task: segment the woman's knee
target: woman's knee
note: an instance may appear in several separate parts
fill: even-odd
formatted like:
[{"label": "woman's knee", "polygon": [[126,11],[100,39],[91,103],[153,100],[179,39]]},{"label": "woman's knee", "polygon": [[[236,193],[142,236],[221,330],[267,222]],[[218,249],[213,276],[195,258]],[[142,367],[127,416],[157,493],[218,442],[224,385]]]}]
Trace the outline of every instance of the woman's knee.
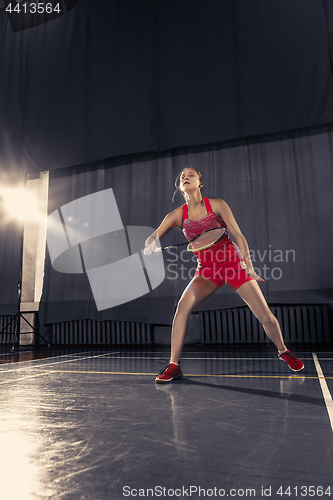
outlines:
[{"label": "woman's knee", "polygon": [[218,288],[216,284],[200,276],[196,276],[192,281],[185,290],[180,299],[178,303],[176,313],[182,313],[189,314],[195,310],[197,306],[205,300],[217,290]]},{"label": "woman's knee", "polygon": [[276,318],[271,311],[266,311],[258,318],[260,322],[261,322],[263,326],[267,326],[274,325],[277,323],[277,319]]},{"label": "woman's knee", "polygon": [[182,313],[186,313],[190,314],[194,307],[195,303],[195,298],[188,295],[187,296],[181,297],[177,305],[176,314]]}]

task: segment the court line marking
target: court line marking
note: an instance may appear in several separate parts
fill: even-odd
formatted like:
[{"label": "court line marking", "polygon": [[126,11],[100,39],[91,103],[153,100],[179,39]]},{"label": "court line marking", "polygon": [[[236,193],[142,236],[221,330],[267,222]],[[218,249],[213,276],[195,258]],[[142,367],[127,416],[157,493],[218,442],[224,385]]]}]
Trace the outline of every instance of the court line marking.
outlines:
[{"label": "court line marking", "polygon": [[[220,357],[183,357],[183,361],[188,360],[223,360],[221,361],[230,360],[275,360],[279,358],[277,356],[271,357]],[[73,355],[50,356],[33,360],[14,361],[10,363],[0,363],[0,373],[1,371],[1,366],[9,365],[13,365],[17,363],[21,364],[25,363],[40,362],[47,360],[56,359],[63,357],[72,356],[72,359],[67,361],[74,361],[84,359],[89,359],[90,357],[79,356],[79,354],[71,354]],[[122,355],[124,356],[119,356],[115,359],[123,360],[128,359],[144,359],[155,360],[162,359],[164,358],[149,356],[130,356]],[[102,354],[95,357],[108,356],[108,355],[113,358],[114,354],[120,354],[122,351],[118,351],[118,352]],[[326,360],[332,361],[333,357],[331,358],[320,358],[321,361]],[[302,359],[307,360],[313,360],[313,356],[308,358],[302,356]],[[88,351],[81,354],[87,354],[92,351]]]},{"label": "court line marking", "polygon": [[[79,356],[83,354],[88,354],[92,351],[85,351],[82,353],[66,354],[62,354],[58,356],[45,356],[45,358],[29,359],[23,359],[22,361],[16,360],[18,361],[10,361],[7,363],[0,363],[0,372],[1,370],[1,366],[18,364],[22,365],[24,363],[36,363],[39,361],[44,361],[47,359],[56,359],[60,358],[71,357],[72,356],[75,360],[74,356]],[[4,354],[4,356],[11,356],[15,353],[6,353],[8,354]],[[33,351],[24,351],[24,355],[27,352],[35,352]]]},{"label": "court line marking", "polygon": [[37,374],[20,377],[16,379],[12,379],[0,382],[0,385],[2,385],[14,382],[20,381],[25,379],[29,379],[44,376],[54,372],[52,371],[48,371],[48,372]]},{"label": "court line marking", "polygon": [[[269,375],[242,375],[220,374],[186,374],[185,377],[211,377],[234,378],[274,378],[281,379],[279,378],[298,379],[314,379],[318,381],[319,377],[287,375],[275,375],[277,376]],[[72,373],[95,374],[120,375],[155,376],[156,378],[156,373],[129,372],[120,372],[98,371],[70,370],[55,370],[51,373]],[[328,379],[333,379],[333,377],[325,377]]]},{"label": "court line marking", "polygon": [[[27,360],[26,362],[34,361],[36,366],[6,369],[8,370],[2,369],[0,364],[0,374],[19,371],[34,370],[49,366],[52,366],[63,363],[80,362],[90,359],[94,359],[108,356],[112,359],[118,360],[135,359],[148,359],[153,361],[161,358],[151,357],[123,356],[113,357],[120,353],[122,351],[110,352],[92,356],[82,356],[81,353],[75,353],[68,355],[62,355],[53,357],[49,357],[35,360]],[[277,359],[276,357],[242,358],[232,358],[228,357],[208,358],[198,357],[200,358],[184,358],[184,360],[199,360],[203,361],[208,360],[224,361],[233,360],[273,360]],[[57,359],[62,357],[66,357],[71,355],[71,359],[59,361],[42,363],[46,360]],[[88,371],[84,373],[103,373],[128,374],[137,375],[140,373],[116,372],[92,372]],[[326,377],[326,379],[332,379],[333,377]],[[82,354],[88,353],[92,351],[87,351]],[[304,359],[314,359],[313,358],[301,358]],[[320,358],[322,359],[326,359],[330,360],[330,358]],[[210,375],[201,375],[204,376],[212,376]],[[192,376],[198,376],[197,374]],[[20,362],[20,364],[24,362]]]},{"label": "court line marking", "polygon": [[[12,363],[21,363],[19,364],[25,363],[29,363],[38,361],[42,361],[46,359],[54,358],[69,357],[78,356],[84,354],[90,353],[93,351],[89,350],[91,351],[85,351],[81,353],[65,354],[62,355],[46,356],[43,358],[27,360],[17,361],[12,361]],[[15,352],[1,354],[1,356],[12,356],[16,354],[20,354],[25,355],[23,354],[28,353],[35,352],[32,350],[30,351],[23,351],[19,353],[15,353]],[[11,364],[9,363],[1,363],[0,366],[3,364],[3,365],[7,364]]]},{"label": "court line marking", "polygon": [[[170,352],[170,345],[169,349],[164,351],[156,351],[142,348],[145,352],[141,354],[150,354],[154,355],[163,354],[169,356]],[[186,351],[182,353],[182,359],[189,359],[185,356],[189,355],[200,354],[202,357],[206,351],[202,350],[203,351],[191,352],[186,352]],[[125,356],[128,354],[133,354],[137,353],[140,348],[141,351],[141,348],[139,345],[137,350],[123,350],[119,352]],[[219,355],[226,355],[228,348],[226,345],[226,349],[222,351],[212,350],[219,358]],[[309,359],[313,360],[312,356],[312,352],[297,351],[297,355],[307,355],[311,356]],[[317,354],[333,355],[333,351],[329,351],[325,352],[323,351],[321,352],[317,352]],[[234,350],[241,350],[241,345],[239,348]],[[260,359],[264,356],[259,356],[261,357],[257,359]],[[245,358],[239,358],[233,359],[243,359]],[[117,347],[122,347],[121,345]],[[275,360],[275,355],[274,358]],[[253,358],[248,358],[251,359]]]},{"label": "court line marking", "polygon": [[[186,357],[182,357],[182,361],[191,360],[218,360],[216,361],[223,360],[276,360],[279,358],[276,356],[274,357],[190,357],[192,358]],[[152,360],[165,359],[163,358],[148,356],[120,356],[114,359],[120,360],[133,359],[147,359]],[[311,360],[312,362],[313,357],[306,358],[302,356],[302,359]],[[323,359],[333,360],[333,358],[320,358]]]},{"label": "court line marking", "polygon": [[[17,371],[32,370],[42,368],[46,366],[53,366],[58,364],[65,363],[80,361],[88,359],[100,357],[109,355],[109,353],[105,353],[107,354],[103,354],[94,356],[89,356],[77,358],[50,363],[38,364],[40,365],[20,368],[15,369],[15,368],[8,370],[1,370],[1,367],[0,370],[0,377],[2,373],[14,372]],[[49,358],[45,358],[40,360],[36,360],[37,362],[39,361],[43,361],[46,359],[51,359]],[[117,352],[114,354],[118,354]]]},{"label": "court line marking", "polygon": [[[327,358],[321,357],[320,359],[321,361],[326,360],[332,361],[333,359],[333,358]],[[310,359],[309,357],[308,359]]]},{"label": "court line marking", "polygon": [[[331,427],[333,432],[333,404],[332,397],[329,390],[324,376],[316,353],[312,353],[320,384],[324,399],[324,400],[330,421]],[[326,379],[330,379],[333,377],[326,377]]]},{"label": "court line marking", "polygon": [[[4,381],[0,382],[0,385],[4,385],[10,383],[18,382],[24,380],[48,375],[52,374],[63,373],[87,374],[120,375],[125,375],[148,376],[156,377],[156,373],[145,373],[123,372],[105,372],[95,371],[53,370],[49,370],[49,371],[37,374],[23,376],[15,379],[11,379]],[[275,375],[277,376],[265,375],[260,376],[258,375],[242,375],[220,374],[186,374],[186,377],[197,377],[201,378],[206,377],[229,378],[263,378],[268,379],[302,379],[300,380],[309,379],[313,379],[322,381],[323,378],[319,376],[317,377],[312,377],[308,376],[304,377],[300,376],[284,375]],[[326,377],[326,379],[333,379],[333,377]]]}]

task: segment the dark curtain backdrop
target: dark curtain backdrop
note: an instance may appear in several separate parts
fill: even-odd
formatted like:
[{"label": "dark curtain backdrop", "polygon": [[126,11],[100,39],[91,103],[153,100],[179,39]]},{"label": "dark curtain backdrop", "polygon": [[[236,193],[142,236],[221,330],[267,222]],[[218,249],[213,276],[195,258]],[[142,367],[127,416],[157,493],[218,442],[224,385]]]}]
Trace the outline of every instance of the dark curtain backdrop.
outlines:
[{"label": "dark curtain backdrop", "polygon": [[[62,12],[54,18],[33,19],[22,13],[20,19],[9,18],[5,10],[8,0],[0,0],[0,175],[15,175],[22,171],[35,172],[77,165],[126,154],[167,151],[173,148],[200,145],[238,138],[331,123],[333,119],[333,93],[331,59],[333,11],[328,0],[167,0],[85,0],[61,2]],[[39,24],[29,28],[29,21]]]},{"label": "dark curtain backdrop", "polygon": [[[24,178],[19,177],[7,178],[6,182],[2,183],[0,189],[0,281],[1,285],[0,290],[0,315],[6,315],[15,314],[17,309],[18,289],[17,285],[20,278],[20,253],[23,229],[22,222],[13,216],[5,203],[2,193],[3,188],[24,188]],[[19,199],[16,201],[17,205],[21,204]],[[22,206],[22,211],[25,209]]]},{"label": "dark curtain backdrop", "polygon": [[[203,173],[205,184],[203,191],[204,196],[224,198],[230,206],[249,244],[255,266],[262,273],[266,273],[267,284],[260,285],[269,303],[333,303],[333,262],[331,255],[333,240],[332,228],[333,202],[333,126],[322,127],[217,143],[209,146],[178,149],[167,153],[132,155],[50,172],[49,214],[69,202],[89,194],[112,187],[124,225],[157,226],[166,214],[183,202],[179,194],[174,206],[171,201],[174,180],[180,170],[187,166],[199,168]],[[190,253],[180,250],[164,253],[166,277],[163,283],[149,294],[126,304],[98,312],[95,305],[86,275],[63,274],[53,270],[47,254],[44,288],[41,306],[41,319],[43,324],[81,318],[112,319],[170,324],[177,301],[193,273],[195,262],[188,262]],[[243,303],[231,287],[225,286],[200,308],[208,309],[238,306]],[[175,229],[165,237],[163,244],[181,242],[183,237],[181,231]]]}]

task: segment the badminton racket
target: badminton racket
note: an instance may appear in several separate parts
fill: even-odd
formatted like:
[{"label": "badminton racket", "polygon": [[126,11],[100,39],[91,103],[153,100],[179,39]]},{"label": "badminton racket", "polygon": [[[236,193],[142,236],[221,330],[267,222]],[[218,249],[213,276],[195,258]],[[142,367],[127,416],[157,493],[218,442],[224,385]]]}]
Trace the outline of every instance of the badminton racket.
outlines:
[{"label": "badminton racket", "polygon": [[182,243],[168,246],[159,248],[157,248],[157,251],[164,250],[171,248],[176,247],[187,244],[187,251],[198,251],[203,250],[210,247],[222,238],[225,234],[225,227],[218,227],[205,231],[197,236],[188,243]]}]

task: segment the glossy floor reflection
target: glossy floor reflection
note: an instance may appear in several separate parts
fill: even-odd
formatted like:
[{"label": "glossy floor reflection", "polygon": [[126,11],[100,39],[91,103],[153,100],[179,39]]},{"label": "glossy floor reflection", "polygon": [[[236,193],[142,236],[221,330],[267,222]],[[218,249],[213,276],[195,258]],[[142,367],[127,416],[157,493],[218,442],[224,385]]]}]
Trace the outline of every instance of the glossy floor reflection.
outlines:
[{"label": "glossy floor reflection", "polygon": [[[156,385],[153,379],[160,369],[157,359],[168,357],[168,349],[146,348],[95,350],[53,350],[18,353],[0,352],[0,381],[1,391],[0,414],[0,470],[3,499],[119,500],[125,498],[219,498],[223,496],[244,497],[296,498],[308,496],[330,498],[317,489],[312,496],[309,486],[322,487],[333,494],[333,433],[312,352],[316,352],[329,390],[333,395],[333,349],[298,346],[294,350],[304,361],[306,368],[300,375],[292,374],[286,365],[277,359],[275,350],[269,346],[250,348],[206,348],[199,346],[185,349],[182,361],[183,379],[172,384]],[[292,495],[279,495],[290,486]]]}]

